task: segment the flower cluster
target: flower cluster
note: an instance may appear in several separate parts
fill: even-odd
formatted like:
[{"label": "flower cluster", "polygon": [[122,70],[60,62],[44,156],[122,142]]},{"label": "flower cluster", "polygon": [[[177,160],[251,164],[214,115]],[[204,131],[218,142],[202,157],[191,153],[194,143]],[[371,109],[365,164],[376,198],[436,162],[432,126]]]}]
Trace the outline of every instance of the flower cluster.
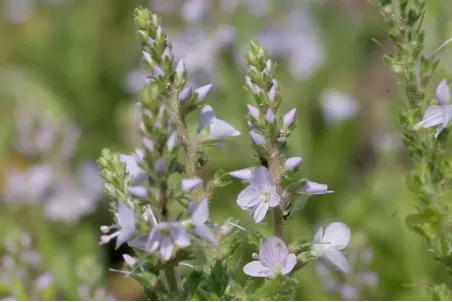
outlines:
[{"label": "flower cluster", "polygon": [[4,200],[14,205],[39,205],[43,207],[46,217],[52,220],[62,220],[74,225],[83,216],[90,214],[96,209],[98,200],[102,197],[103,182],[99,175],[98,169],[94,163],[85,162],[72,172],[71,163],[80,134],[78,129],[73,123],[60,121],[52,111],[39,109],[32,106],[25,106],[18,111],[16,119],[18,137],[15,145],[17,150],[28,157],[33,162],[25,170],[12,168],[7,171],[5,188],[2,193]]},{"label": "flower cluster", "polygon": [[[138,30],[138,36],[142,43],[143,64],[152,74],[146,78],[146,84],[139,103],[141,114],[140,133],[143,146],[130,155],[124,154],[116,155],[116,164],[123,165],[130,182],[122,188],[122,192],[109,191],[109,186],[118,175],[108,175],[109,158],[105,153],[99,162],[103,168],[107,189],[111,196],[116,199],[116,224],[112,226],[104,226],[100,229],[106,234],[114,230],[110,235],[101,235],[101,243],[107,243],[116,237],[116,248],[127,242],[131,246],[148,253],[159,255],[160,261],[167,262],[174,258],[178,250],[188,248],[192,242],[191,235],[215,245],[216,241],[209,222],[209,206],[208,195],[205,191],[205,182],[200,177],[199,171],[206,162],[202,148],[219,146],[228,137],[241,135],[234,127],[217,117],[212,107],[206,104],[206,99],[213,86],[208,84],[196,89],[188,85],[188,73],[183,60],[175,61],[171,43],[159,23],[158,17],[145,9],[137,9],[135,21]],[[199,124],[195,138],[191,138],[185,117],[196,110],[200,110]],[[185,219],[174,219],[169,210],[175,203],[183,206],[186,210]],[[182,150],[185,154],[185,161],[181,161],[179,156]],[[138,205],[146,206],[141,209]]]},{"label": "flower cluster", "polygon": [[[350,230],[344,223],[333,223],[324,232],[320,230],[312,243],[289,247],[283,242],[283,222],[299,204],[311,196],[332,193],[326,185],[299,178],[297,173],[303,161],[302,157],[288,157],[287,139],[295,128],[296,108],[280,115],[281,98],[278,83],[273,74],[275,65],[267,56],[267,52],[256,42],[251,42],[251,49],[245,56],[248,62],[248,72],[245,78],[246,89],[251,93],[254,103],[248,105],[247,121],[253,148],[260,161],[258,166],[230,172],[217,171],[211,180],[202,172],[208,161],[206,154],[208,148],[222,148],[225,140],[242,134],[235,127],[217,117],[212,107],[205,102],[212,87],[211,83],[196,89],[189,84],[188,72],[183,59],[176,61],[169,38],[159,23],[159,17],[148,10],[136,9],[135,22],[143,56],[143,65],[151,74],[145,77],[146,83],[138,104],[140,115],[139,134],[143,145],[131,154],[120,154],[104,150],[99,161],[107,192],[113,200],[112,209],[115,213],[115,223],[110,226],[102,226],[100,243],[105,244],[116,238],[116,249],[126,243],[134,249],[135,255],[124,254],[125,269],[116,271],[135,278],[147,288],[153,288],[149,291],[150,299],[189,298],[194,292],[186,292],[183,285],[194,280],[180,275],[179,266],[197,267],[189,262],[195,258],[199,259],[198,240],[207,242],[216,249],[212,260],[208,257],[208,267],[204,271],[198,294],[202,296],[205,288],[211,288],[221,279],[222,286],[214,290],[218,299],[232,299],[233,277],[220,278],[221,273],[229,276],[226,261],[232,255],[223,255],[224,250],[229,251],[241,245],[240,236],[228,229],[230,225],[245,230],[256,247],[262,245],[257,259],[243,266],[243,272],[254,277],[264,277],[277,280],[282,276],[289,277],[282,283],[294,287],[296,283],[289,275],[308,261],[323,257],[346,273],[348,265],[346,259],[340,251],[346,247],[350,238]],[[218,228],[218,235],[213,234],[218,225],[209,220],[209,199],[215,188],[226,185],[231,177],[247,182],[247,186],[238,196],[236,202],[239,207],[249,212],[257,224],[265,219],[270,210],[274,215],[274,236],[264,239],[259,233],[251,232],[231,221]],[[195,111],[200,111],[199,122],[196,131],[190,131],[187,117]],[[160,269],[165,273],[166,283],[161,280]]]},{"label": "flower cluster", "polygon": [[39,254],[33,247],[31,236],[27,233],[22,233],[10,232],[3,243],[5,250],[1,262],[0,284],[10,290],[9,295],[6,299],[13,300],[45,300],[52,299],[52,294],[55,289],[54,277],[51,273],[44,271],[44,267]]}]

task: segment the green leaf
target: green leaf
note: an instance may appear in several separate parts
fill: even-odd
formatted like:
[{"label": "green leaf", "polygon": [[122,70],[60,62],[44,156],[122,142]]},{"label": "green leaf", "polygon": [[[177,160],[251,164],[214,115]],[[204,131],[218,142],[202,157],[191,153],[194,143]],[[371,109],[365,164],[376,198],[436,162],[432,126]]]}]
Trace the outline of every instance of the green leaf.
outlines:
[{"label": "green leaf", "polygon": [[210,282],[209,282],[212,289],[219,297],[223,296],[226,289],[229,283],[229,277],[226,264],[224,262],[217,260],[214,265],[211,269],[210,276]]},{"label": "green leaf", "polygon": [[438,236],[441,220],[441,214],[438,209],[433,207],[430,207],[425,209],[421,212],[407,215],[406,220],[406,224],[412,231],[421,235],[425,237],[431,241],[433,239]]},{"label": "green leaf", "polygon": [[195,293],[198,287],[201,283],[203,280],[205,274],[203,271],[195,270],[188,276],[183,285],[183,291],[184,299],[186,300],[190,300]]},{"label": "green leaf", "polygon": [[269,280],[258,290],[256,292],[254,296],[251,300],[265,300],[288,301],[292,301],[296,300],[300,286],[298,281],[296,278],[292,278],[280,275],[277,278]]}]

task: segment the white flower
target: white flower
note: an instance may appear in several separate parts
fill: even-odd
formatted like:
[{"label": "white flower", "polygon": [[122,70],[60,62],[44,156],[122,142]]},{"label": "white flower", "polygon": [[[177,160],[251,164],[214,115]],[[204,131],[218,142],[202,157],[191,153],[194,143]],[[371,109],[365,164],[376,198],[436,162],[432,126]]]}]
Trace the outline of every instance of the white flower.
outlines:
[{"label": "white flower", "polygon": [[428,108],[425,113],[422,121],[418,123],[414,126],[414,130],[424,129],[437,126],[442,124],[435,134],[435,140],[439,135],[448,125],[452,118],[452,106],[449,105],[450,99],[450,93],[447,81],[443,79],[438,86],[435,94],[438,101],[439,101],[440,105],[433,105]]},{"label": "white flower", "polygon": [[349,265],[345,257],[341,251],[349,244],[351,235],[351,230],[346,224],[339,222],[336,222],[329,224],[324,233],[321,226],[317,231],[314,237],[311,253],[313,256],[322,258],[326,260],[338,269],[346,273],[349,271]]}]

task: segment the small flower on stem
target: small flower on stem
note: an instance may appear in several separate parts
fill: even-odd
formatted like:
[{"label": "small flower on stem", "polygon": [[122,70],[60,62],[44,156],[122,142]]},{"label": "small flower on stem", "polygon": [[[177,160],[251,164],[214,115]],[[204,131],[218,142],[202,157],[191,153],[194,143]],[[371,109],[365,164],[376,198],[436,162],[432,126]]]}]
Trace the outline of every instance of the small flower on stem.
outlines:
[{"label": "small flower on stem", "polygon": [[324,233],[321,226],[317,231],[314,237],[311,253],[313,256],[323,258],[329,262],[339,270],[346,273],[349,271],[349,264],[341,251],[349,244],[351,235],[351,230],[346,224],[339,222],[335,222],[328,225]]},{"label": "small flower on stem", "polygon": [[181,248],[187,248],[191,243],[190,238],[181,223],[177,222],[160,222],[154,227],[149,235],[145,248],[145,252],[153,252],[159,250],[160,256],[166,261],[171,259],[175,245]]},{"label": "small flower on stem", "polygon": [[261,222],[265,216],[269,208],[278,206],[280,202],[280,197],[276,191],[276,186],[272,179],[272,178],[268,169],[264,167],[257,167],[255,170],[249,186],[242,191],[240,193],[237,200],[237,204],[243,209],[247,210],[253,214],[256,223]]},{"label": "small flower on stem", "polygon": [[436,97],[440,104],[441,105],[433,105],[428,108],[425,113],[422,121],[418,123],[414,126],[414,130],[418,130],[422,128],[426,129],[437,126],[442,124],[435,134],[435,139],[439,136],[442,131],[447,127],[452,118],[452,106],[449,105],[450,99],[450,91],[446,80],[442,80],[438,86],[436,90]]},{"label": "small flower on stem", "polygon": [[326,184],[322,184],[310,181],[307,181],[304,186],[303,189],[304,192],[307,193],[314,195],[321,195],[335,192],[333,191],[328,191],[328,187]]},{"label": "small flower on stem", "polygon": [[135,224],[136,222],[135,215],[134,211],[123,203],[120,203],[118,207],[118,212],[115,214],[117,218],[119,230],[114,233],[110,235],[102,235],[100,244],[105,244],[109,242],[112,238],[117,238],[116,245],[117,250],[121,245],[135,237],[136,232],[136,228]]},{"label": "small flower on stem", "polygon": [[210,228],[207,224],[209,217],[209,213],[208,200],[204,198],[202,201],[196,204],[191,208],[193,209],[192,216],[192,221],[194,228],[192,231],[196,236],[209,242],[213,244],[213,245],[217,245],[217,242],[215,236]]},{"label": "small flower on stem", "polygon": [[264,241],[260,250],[258,258],[259,260],[248,263],[243,269],[244,273],[250,276],[257,277],[261,277],[274,278],[278,275],[285,275],[291,272],[297,263],[296,255],[292,253],[290,255],[286,246],[283,241],[277,237],[272,236]]},{"label": "small flower on stem", "polygon": [[208,128],[208,138],[213,139],[222,140],[228,137],[233,136],[239,136],[241,133],[232,126],[224,121],[217,118],[211,106],[205,106],[201,112],[199,124],[199,132],[203,131],[203,130]]}]

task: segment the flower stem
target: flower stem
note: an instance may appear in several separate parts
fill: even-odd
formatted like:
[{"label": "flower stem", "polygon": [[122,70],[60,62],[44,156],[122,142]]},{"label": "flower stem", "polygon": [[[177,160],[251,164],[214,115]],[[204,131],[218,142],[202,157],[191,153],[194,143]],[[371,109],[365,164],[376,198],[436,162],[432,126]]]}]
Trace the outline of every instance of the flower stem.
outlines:
[{"label": "flower stem", "polygon": [[170,292],[175,293],[176,293],[179,298],[180,296],[180,288],[179,288],[177,280],[174,266],[169,266],[164,270]]},{"label": "flower stem", "polygon": [[[169,105],[170,111],[170,115],[171,121],[175,124],[178,135],[181,139],[182,143],[185,153],[186,157],[185,164],[185,171],[188,177],[199,177],[199,173],[197,161],[196,151],[196,147],[191,141],[185,117],[181,114],[177,90],[175,89],[170,95]],[[206,195],[202,186],[198,186],[194,191],[197,196],[201,199]]]},{"label": "flower stem", "polygon": [[[282,192],[280,181],[282,173],[281,168],[281,157],[277,142],[270,142],[269,145],[269,156],[268,160],[269,168],[273,180],[276,185],[277,191],[280,197]],[[282,238],[283,234],[283,227],[282,212],[280,206],[278,206],[273,209],[274,217],[274,232],[276,237]]]}]

